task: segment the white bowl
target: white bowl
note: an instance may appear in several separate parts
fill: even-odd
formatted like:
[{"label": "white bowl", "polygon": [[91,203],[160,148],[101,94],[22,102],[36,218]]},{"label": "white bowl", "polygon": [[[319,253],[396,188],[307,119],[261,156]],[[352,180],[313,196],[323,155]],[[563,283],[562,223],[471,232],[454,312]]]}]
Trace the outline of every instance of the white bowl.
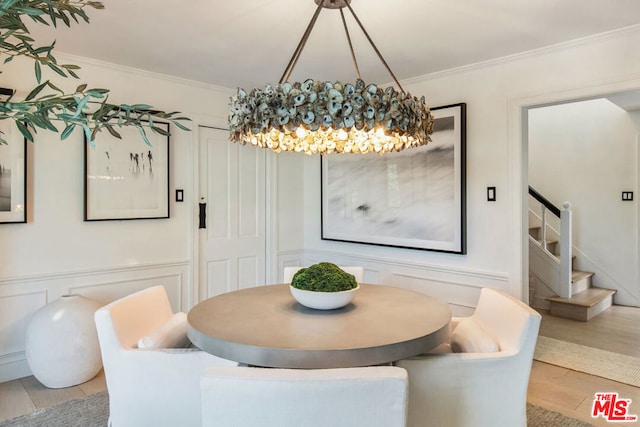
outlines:
[{"label": "white bowl", "polygon": [[355,288],[349,290],[337,292],[322,292],[303,290],[294,287],[290,285],[290,291],[294,298],[301,304],[309,308],[324,310],[330,310],[340,308],[345,306],[351,302],[355,295],[355,292],[359,289],[359,285]]}]

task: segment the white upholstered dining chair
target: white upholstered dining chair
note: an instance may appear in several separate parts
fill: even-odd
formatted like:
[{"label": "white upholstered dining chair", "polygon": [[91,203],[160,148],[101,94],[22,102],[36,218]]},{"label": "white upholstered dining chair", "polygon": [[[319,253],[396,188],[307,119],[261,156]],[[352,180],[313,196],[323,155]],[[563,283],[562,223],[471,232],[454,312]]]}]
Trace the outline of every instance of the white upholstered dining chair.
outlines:
[{"label": "white upholstered dining chair", "polygon": [[[354,275],[355,279],[357,283],[362,283],[364,280],[364,268],[359,266],[339,266],[342,270],[350,274]],[[283,283],[291,283],[292,279],[296,272],[305,267],[301,266],[288,266],[284,268],[283,279]]]},{"label": "white upholstered dining chair", "polygon": [[455,427],[489,427],[498,426],[523,427],[527,426],[526,411],[527,387],[541,318],[540,314],[522,302],[500,291],[483,288],[475,311],[471,317],[452,319],[453,331],[448,345],[458,352],[443,352],[423,355],[397,362],[397,366],[407,369],[409,380],[408,427],[440,426]]},{"label": "white upholstered dining chair", "polygon": [[[197,427],[201,426],[200,393],[200,378],[205,368],[214,365],[237,366],[237,363],[216,357],[196,348],[158,348],[185,341],[186,317],[183,313],[173,313],[167,294],[163,286],[154,286],[124,297],[96,311],[95,319],[102,356],[109,398],[109,426],[117,427],[132,426],[190,426]],[[141,344],[147,348],[138,348]]]},{"label": "white upholstered dining chair", "polygon": [[388,366],[332,369],[275,369],[244,367],[213,367],[206,370],[201,380],[202,400],[202,418],[204,427],[222,426],[299,427],[351,427],[356,426],[379,427],[401,427],[406,425],[407,374],[404,369]]}]

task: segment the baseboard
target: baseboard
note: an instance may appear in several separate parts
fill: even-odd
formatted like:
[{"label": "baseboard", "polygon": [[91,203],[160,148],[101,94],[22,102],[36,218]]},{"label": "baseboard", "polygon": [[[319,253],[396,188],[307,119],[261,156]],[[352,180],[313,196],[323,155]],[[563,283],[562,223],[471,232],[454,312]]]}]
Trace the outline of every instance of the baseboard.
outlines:
[{"label": "baseboard", "polygon": [[14,380],[26,377],[32,375],[31,369],[30,369],[24,352],[20,352],[8,355],[0,356],[0,383]]}]

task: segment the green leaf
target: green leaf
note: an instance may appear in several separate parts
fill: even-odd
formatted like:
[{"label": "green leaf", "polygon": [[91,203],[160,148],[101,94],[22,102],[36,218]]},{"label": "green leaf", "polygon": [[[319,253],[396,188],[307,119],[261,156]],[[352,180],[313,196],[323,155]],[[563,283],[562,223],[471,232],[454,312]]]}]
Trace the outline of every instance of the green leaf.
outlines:
[{"label": "green leaf", "polygon": [[89,143],[91,147],[91,148],[95,149],[95,142],[92,136],[92,133],[90,128],[85,124],[82,125],[85,133],[85,137],[86,139]]},{"label": "green leaf", "polygon": [[59,88],[55,85],[49,81],[47,81],[47,85],[52,89],[64,95],[64,92]]},{"label": "green leaf", "polygon": [[87,88],[87,84],[83,84],[79,85],[76,89],[76,92],[82,92]]},{"label": "green leaf", "polygon": [[79,117],[82,113],[83,108],[85,107],[90,98],[90,96],[85,96],[78,102],[77,103],[77,109],[75,114],[74,117]]},{"label": "green leaf", "polygon": [[44,25],[49,26],[49,24],[45,19],[40,16],[30,16],[30,17],[33,21],[38,22]]},{"label": "green leaf", "polygon": [[67,77],[63,70],[57,66],[53,63],[47,63],[46,65],[55,72],[61,76],[66,78]]},{"label": "green leaf", "polygon": [[156,126],[153,126],[151,127],[152,131],[153,131],[164,136],[170,136],[170,133],[168,132],[164,129]]},{"label": "green leaf", "polygon": [[107,124],[105,127],[111,135],[119,139],[122,139],[121,135],[116,131],[115,130],[111,125]]},{"label": "green leaf", "polygon": [[35,66],[34,64],[35,70],[36,79],[39,85],[40,81],[41,83],[41,78],[42,74],[41,67],[39,61],[35,61]]},{"label": "green leaf", "polygon": [[184,131],[190,131],[190,129],[183,125],[179,122],[177,121],[173,121],[173,124],[179,128],[180,129]]},{"label": "green leaf", "polygon": [[64,140],[72,133],[76,126],[73,124],[69,124],[64,130],[61,135],[61,140]]},{"label": "green leaf", "polygon": [[152,147],[152,145],[148,139],[145,131],[143,127],[141,126],[137,126],[140,133],[144,141],[148,146]]},{"label": "green leaf", "polygon": [[70,27],[70,21],[68,17],[64,12],[65,11],[60,10],[59,12],[59,16],[63,21],[67,27]]},{"label": "green leaf", "polygon": [[40,84],[33,89],[27,96],[24,100],[28,101],[32,99],[40,93],[44,87],[46,87],[48,82],[43,82],[45,83]]},{"label": "green leaf", "polygon": [[104,98],[104,95],[101,93],[90,90],[88,91],[86,91],[87,96],[88,96],[99,99]]},{"label": "green leaf", "polygon": [[33,53],[36,55],[38,55],[42,53],[49,52],[53,49],[53,46],[43,46],[34,50]]},{"label": "green leaf", "polygon": [[57,27],[56,22],[56,16],[55,11],[52,5],[49,5],[48,9],[48,13],[54,27]]},{"label": "green leaf", "polygon": [[153,107],[152,106],[145,104],[136,104],[129,106],[131,109],[136,110],[149,110]]},{"label": "green leaf", "polygon": [[22,134],[28,141],[33,142],[34,140],[33,136],[30,131],[29,131],[25,125],[25,124],[20,121],[16,121],[15,123],[19,130]]},{"label": "green leaf", "polygon": [[12,9],[14,10],[21,13],[30,16],[35,16],[43,14],[44,13],[40,9],[23,6],[17,6]]},{"label": "green leaf", "polygon": [[0,9],[3,10],[9,10],[19,1],[17,0],[3,0],[0,4]]}]

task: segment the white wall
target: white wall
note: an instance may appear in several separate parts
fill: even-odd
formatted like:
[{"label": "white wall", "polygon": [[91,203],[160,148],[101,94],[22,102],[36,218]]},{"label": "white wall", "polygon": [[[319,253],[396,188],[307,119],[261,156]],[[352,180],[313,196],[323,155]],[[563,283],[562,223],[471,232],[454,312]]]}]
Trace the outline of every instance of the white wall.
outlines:
[{"label": "white wall", "polygon": [[638,231],[637,210],[637,196],[633,202],[622,202],[621,191],[631,191],[638,195],[637,173],[638,159],[637,147],[638,131],[628,113],[608,100],[601,98],[592,100],[532,109],[529,113],[529,183],[555,205],[561,207],[566,200],[571,203],[573,214],[573,241],[577,257],[574,263],[576,268],[595,272],[593,279],[594,286],[617,289],[615,300],[617,304],[638,305],[639,287],[637,276],[638,261],[637,240]]},{"label": "white wall", "polygon": [[[336,259],[341,262],[356,261],[368,266],[370,279],[409,287],[436,295],[460,308],[470,307],[479,286],[492,286],[526,298],[527,272],[528,268],[524,208],[527,170],[526,125],[523,115],[526,108],[567,99],[575,99],[640,87],[640,63],[635,55],[628,55],[640,42],[640,26],[587,41],[581,41],[447,72],[422,77],[403,83],[404,88],[418,96],[425,95],[432,107],[462,102],[467,102],[467,255],[453,255],[324,241],[320,237],[320,185],[319,160],[308,158],[305,164],[305,245],[311,259]],[[497,186],[497,202],[486,202],[486,186]]]},{"label": "white wall", "polygon": [[304,158],[298,153],[283,152],[276,154],[269,153],[269,158],[278,162],[275,166],[277,177],[272,181],[278,183],[272,187],[273,194],[268,199],[277,201],[271,205],[272,225],[267,242],[271,247],[272,256],[269,283],[282,283],[284,267],[303,265],[304,255],[304,202],[303,198],[304,190]]},{"label": "white wall", "polygon": [[[66,293],[78,292],[105,302],[154,284],[164,284],[168,289],[174,310],[186,310],[194,303],[198,293],[193,279],[194,263],[193,254],[195,221],[193,208],[197,203],[194,184],[194,156],[198,123],[224,124],[230,91],[121,67],[58,55],[60,61],[81,64],[80,77],[92,87],[106,87],[111,89],[110,101],[116,103],[147,103],[164,110],[181,111],[199,120],[190,125],[194,132],[171,129],[170,219],[90,222],[83,222],[84,141],[82,132],[78,129],[64,142],[53,132],[39,131],[34,144],[29,144],[28,187],[28,222],[24,224],[0,224],[0,381],[23,376],[29,373],[24,358],[24,333],[31,314],[40,307]],[[2,86],[15,89],[24,96],[35,85],[32,64],[16,61],[2,67]],[[72,90],[80,83],[75,79],[65,80],[55,76],[49,76],[56,84]],[[184,189],[185,202],[174,203],[175,188]]]}]

